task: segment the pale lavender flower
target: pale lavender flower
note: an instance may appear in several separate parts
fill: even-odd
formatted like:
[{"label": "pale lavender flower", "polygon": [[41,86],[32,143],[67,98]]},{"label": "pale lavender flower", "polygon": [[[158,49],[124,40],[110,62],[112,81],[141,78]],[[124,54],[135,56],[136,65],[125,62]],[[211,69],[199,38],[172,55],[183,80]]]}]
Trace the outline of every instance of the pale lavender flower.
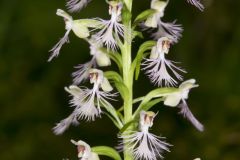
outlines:
[{"label": "pale lavender flower", "polygon": [[156,40],[157,40],[162,37],[168,37],[172,42],[177,43],[182,36],[183,29],[181,24],[176,24],[176,21],[174,21],[170,23],[165,23],[160,20],[158,23],[158,28],[156,32],[153,32],[151,36]]},{"label": "pale lavender flower", "polygon": [[105,105],[110,106],[110,104],[107,100],[113,100],[113,98],[118,94],[114,93],[110,93],[113,89],[109,82],[104,76],[102,71],[100,70],[94,69],[90,69],[89,71],[89,75],[90,83],[93,84],[93,88],[91,89],[84,87],[78,87],[73,85],[69,87],[70,88],[65,87],[65,90],[70,93],[70,94],[73,98],[70,101],[70,103],[74,109],[73,113],[67,118],[63,120],[59,123],[53,128],[55,134],[61,134],[67,129],[68,129],[71,124],[73,124],[78,125],[77,121],[80,119],[84,119],[88,121],[94,121],[96,117],[100,117],[100,116],[102,112],[100,106],[101,105]]},{"label": "pale lavender flower", "polygon": [[205,10],[204,9],[204,7],[203,4],[199,1],[201,0],[187,0],[187,2],[193,5],[199,9],[201,11]]},{"label": "pale lavender flower", "polygon": [[79,64],[79,65],[75,67],[78,70],[72,73],[73,79],[73,83],[74,85],[78,85],[79,84],[87,79],[88,79],[89,75],[89,72],[91,68],[95,68],[96,64],[95,58],[94,57],[88,62],[83,64]]},{"label": "pale lavender flower", "polygon": [[191,79],[184,82],[179,86],[179,90],[170,94],[163,96],[165,97],[164,104],[168,106],[175,107],[177,106],[181,109],[180,114],[181,114],[191,122],[199,131],[203,131],[204,130],[204,126],[196,119],[190,110],[186,102],[187,98],[188,100],[189,91],[193,88],[198,87],[198,85],[194,83],[196,83],[195,79]]},{"label": "pale lavender flower", "polygon": [[119,137],[124,139],[121,145],[123,145],[126,147],[123,149],[127,150],[133,154],[134,159],[158,160],[157,159],[158,157],[163,158],[162,153],[163,151],[167,151],[170,152],[169,148],[167,147],[172,146],[166,142],[161,140],[161,139],[165,139],[164,137],[160,137],[155,135],[151,133],[149,133],[149,128],[152,127],[154,118],[156,115],[155,113],[150,111],[146,112],[145,111],[141,111],[140,116],[139,127],[139,131],[128,132],[124,133]]},{"label": "pale lavender flower", "polygon": [[103,45],[95,43],[92,39],[88,40],[88,41],[90,45],[90,54],[94,57],[92,57],[91,61],[88,62],[84,64],[80,64],[74,68],[78,69],[71,75],[74,77],[73,81],[75,85],[77,85],[81,83],[83,81],[87,79],[89,74],[89,70],[92,68],[95,68],[98,64],[98,66],[103,67],[109,66],[111,65],[111,61],[107,54],[105,53],[101,50],[102,46]]},{"label": "pale lavender flower", "polygon": [[58,56],[60,51],[62,47],[65,43],[69,43],[69,39],[68,37],[71,31],[73,31],[75,35],[79,37],[80,38],[86,38],[90,35],[90,31],[89,31],[88,27],[92,25],[93,26],[92,22],[86,23],[80,20],[73,20],[73,19],[69,14],[64,11],[60,9],[58,9],[56,14],[59,16],[63,17],[65,22],[65,26],[66,32],[63,38],[61,38],[59,42],[50,50],[51,54],[48,60],[49,61],[51,61],[53,58]]},{"label": "pale lavender flower", "polygon": [[87,4],[92,0],[68,0],[66,5],[69,11],[72,12],[78,12],[83,8],[87,6]]},{"label": "pale lavender flower", "polygon": [[76,125],[80,124],[79,123],[75,114],[73,112],[71,115],[66,118],[62,120],[58,123],[56,125],[53,129],[54,134],[59,135],[63,134],[65,131],[66,130],[70,127],[71,124]]},{"label": "pale lavender flower", "polygon": [[97,154],[91,151],[91,147],[85,142],[80,140],[78,141],[71,140],[72,143],[77,146],[78,156],[79,160],[99,160],[99,158]]},{"label": "pale lavender flower", "polygon": [[162,19],[163,18],[165,9],[169,1],[152,0],[151,3],[151,9],[155,9],[155,13],[147,18],[142,27],[145,28],[157,28],[157,31],[152,34],[152,36],[154,39],[158,39],[162,37],[167,37],[171,39],[173,41],[171,42],[177,43],[180,38],[182,35],[183,28],[182,27],[180,24],[176,24],[176,21],[174,21],[170,23],[163,22]]},{"label": "pale lavender flower", "polygon": [[[93,88],[91,89],[84,87],[81,88],[82,92],[81,93],[77,99],[73,99],[71,103],[76,107],[74,111],[78,116],[79,119],[84,119],[88,121],[94,121],[96,117],[100,117],[101,111],[100,104],[110,105],[108,101],[106,100],[111,99],[112,101],[112,97],[116,96],[116,93],[110,93],[113,89],[109,82],[104,76],[102,71],[97,69],[91,69],[89,73],[90,83],[93,84]],[[100,89],[101,87],[102,91]]]},{"label": "pale lavender flower", "polygon": [[69,37],[68,39],[69,34],[72,29],[72,25],[73,21],[72,17],[62,10],[58,9],[56,13],[59,16],[63,17],[65,22],[65,26],[66,32],[64,36],[60,40],[50,51],[51,52],[52,52],[50,57],[49,57],[48,61],[51,61],[53,58],[58,56],[62,46],[66,43],[69,43]]},{"label": "pale lavender flower", "polygon": [[100,19],[99,20],[101,23],[102,24],[98,27],[102,29],[93,36],[96,42],[101,44],[106,45],[107,49],[109,49],[116,50],[118,45],[117,46],[117,41],[121,39],[119,38],[124,36],[124,25],[118,22],[122,21],[121,20],[121,12],[123,5],[122,3],[114,1],[109,1],[109,14],[111,15],[111,19],[110,20],[106,20]]},{"label": "pale lavender flower", "polygon": [[146,67],[143,68],[143,70],[146,70],[146,73],[150,79],[152,83],[156,84],[159,86],[164,86],[162,85],[169,86],[174,86],[178,83],[169,73],[170,70],[178,80],[183,80],[183,77],[176,71],[179,71],[184,73],[187,71],[185,71],[179,67],[178,67],[174,64],[175,62],[165,59],[165,54],[168,54],[171,42],[169,38],[165,37],[163,37],[158,40],[157,45],[152,48],[151,54],[149,58],[145,58],[145,60],[142,65]]},{"label": "pale lavender flower", "polygon": [[96,64],[100,67],[104,67],[109,66],[111,65],[111,61],[108,55],[101,50],[103,46],[101,43],[95,43],[93,39],[91,42],[91,40],[89,41],[90,47],[90,53],[96,61]]}]

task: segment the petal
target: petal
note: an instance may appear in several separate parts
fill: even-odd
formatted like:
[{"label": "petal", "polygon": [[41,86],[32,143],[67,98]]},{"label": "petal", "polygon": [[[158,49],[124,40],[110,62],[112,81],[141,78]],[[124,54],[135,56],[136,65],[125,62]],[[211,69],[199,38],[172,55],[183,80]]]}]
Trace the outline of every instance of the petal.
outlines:
[{"label": "petal", "polygon": [[50,50],[51,54],[48,60],[49,63],[53,58],[58,56],[62,47],[65,43],[69,43],[69,39],[68,36],[71,30],[67,30],[67,31],[64,36],[65,37],[61,38],[59,42]]},{"label": "petal", "polygon": [[90,35],[90,31],[89,30],[86,26],[82,24],[80,20],[74,20],[72,24],[72,29],[76,36],[78,36],[80,38],[86,38]]},{"label": "petal", "polygon": [[180,110],[181,108],[180,114],[181,114],[191,122],[198,130],[202,132],[203,130],[204,132],[204,127],[194,116],[190,110],[186,102],[183,100],[183,101],[179,106]]},{"label": "petal", "polygon": [[203,4],[199,1],[201,0],[187,0],[187,2],[193,5],[199,9],[201,11],[205,10],[204,9],[204,7]]},{"label": "petal", "polygon": [[74,96],[79,97],[77,96],[81,95],[82,91],[80,88],[74,85],[71,85],[69,88],[65,87],[64,89],[69,93]]},{"label": "petal", "polygon": [[69,11],[72,12],[78,12],[83,8],[87,6],[87,4],[92,0],[68,0],[67,4],[66,5]]},{"label": "petal", "polygon": [[174,93],[176,94],[173,94],[166,96],[164,101],[164,105],[172,107],[175,107],[180,103],[181,99],[181,95],[178,94],[178,93]]},{"label": "petal", "polygon": [[110,66],[111,65],[111,61],[107,54],[103,53],[100,51],[98,51],[95,56],[96,58],[97,65],[101,67]]},{"label": "petal", "polygon": [[53,129],[53,131],[56,135],[60,135],[64,133],[70,126],[71,124],[78,125],[79,123],[76,118],[75,114],[72,113],[70,116],[62,120],[58,123],[57,124]]}]

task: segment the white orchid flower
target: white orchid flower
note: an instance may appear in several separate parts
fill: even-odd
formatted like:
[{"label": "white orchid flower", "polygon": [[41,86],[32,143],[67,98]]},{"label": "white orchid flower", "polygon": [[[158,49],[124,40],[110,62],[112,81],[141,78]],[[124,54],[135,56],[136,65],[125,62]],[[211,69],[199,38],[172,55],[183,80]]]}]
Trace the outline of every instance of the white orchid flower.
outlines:
[{"label": "white orchid flower", "polygon": [[60,9],[58,9],[56,14],[59,16],[63,17],[65,22],[65,26],[66,32],[63,38],[61,38],[59,42],[50,50],[51,54],[48,60],[49,61],[51,61],[53,58],[58,56],[60,51],[62,47],[65,43],[69,43],[69,37],[68,37],[71,31],[73,31],[77,37],[78,36],[80,38],[86,38],[90,35],[89,30],[87,26],[81,23],[80,24],[78,20],[73,20],[73,19],[69,14],[64,11]]},{"label": "white orchid flower", "polygon": [[177,106],[181,109],[180,113],[192,123],[199,131],[203,131],[204,130],[204,126],[196,119],[190,110],[186,102],[187,98],[188,100],[189,91],[193,88],[200,86],[196,84],[195,85],[196,81],[195,79],[191,79],[184,82],[179,86],[179,90],[168,95],[164,96],[165,97],[164,104],[167,106],[175,107]]},{"label": "white orchid flower", "polygon": [[152,36],[154,39],[158,39],[162,37],[167,37],[171,39],[174,43],[177,43],[179,39],[182,35],[181,34],[183,30],[182,26],[180,24],[176,24],[176,20],[171,23],[166,23],[162,21],[162,17],[163,19],[165,9],[168,4],[169,0],[165,1],[157,0],[152,0],[151,3],[151,9],[154,9],[156,12],[152,15],[148,17],[144,24],[147,27],[153,28],[157,28],[157,32],[153,33]]},{"label": "white orchid flower", "polygon": [[101,50],[102,46],[103,45],[95,43],[92,39],[88,40],[88,41],[90,45],[90,54],[93,56],[91,60],[88,62],[84,64],[80,64],[74,68],[78,69],[72,75],[74,79],[73,78],[73,83],[76,85],[80,84],[80,83],[88,78],[89,71],[91,68],[95,68],[98,64],[99,67],[104,67],[109,66],[111,65],[111,61],[108,55]]},{"label": "white orchid flower", "polygon": [[101,21],[101,24],[99,28],[101,28],[102,29],[93,36],[96,42],[104,45],[108,48],[106,49],[116,50],[118,45],[117,46],[117,41],[120,40],[120,37],[124,37],[124,25],[118,22],[122,21],[121,20],[121,16],[123,4],[120,2],[113,1],[109,1],[109,14],[111,15],[111,19],[109,20],[98,19]]},{"label": "white orchid flower", "polygon": [[77,146],[78,156],[79,160],[99,160],[99,156],[95,153],[91,151],[91,147],[85,142],[80,140],[81,141],[77,141],[71,140],[72,143]]},{"label": "white orchid flower", "polygon": [[158,160],[157,159],[158,157],[163,158],[162,153],[164,151],[166,151],[170,152],[168,146],[172,146],[166,142],[165,142],[160,139],[165,139],[164,137],[160,137],[155,135],[151,133],[149,133],[149,128],[152,127],[154,118],[156,115],[155,113],[150,111],[146,112],[145,111],[141,111],[140,116],[139,127],[139,131],[136,132],[126,133],[120,137],[124,139],[123,143],[126,149],[133,154],[134,159]]},{"label": "white orchid flower", "polygon": [[59,135],[63,134],[70,126],[72,124],[76,126],[79,124],[79,123],[75,114],[73,112],[71,115],[66,118],[62,120],[58,123],[56,125],[53,129],[54,134]]},{"label": "white orchid flower", "polygon": [[169,73],[170,70],[178,80],[183,80],[183,77],[178,73],[176,72],[179,71],[184,73],[187,71],[185,71],[179,67],[178,67],[174,64],[175,62],[168,60],[165,58],[165,54],[168,54],[171,42],[169,38],[165,37],[163,37],[158,40],[157,45],[153,47],[149,59],[145,58],[145,60],[142,65],[146,67],[143,68],[143,70],[146,70],[146,73],[154,84],[156,84],[159,86],[164,86],[162,85],[169,86],[174,86],[178,83],[177,82]]},{"label": "white orchid flower", "polygon": [[111,65],[111,61],[108,55],[101,50],[101,49],[103,46],[104,45],[100,43],[96,43],[94,39],[90,39],[89,41],[90,47],[90,53],[94,58],[95,59],[98,66],[103,67],[109,66]]},{"label": "white orchid flower", "polygon": [[69,11],[72,12],[78,12],[83,8],[87,6],[87,4],[92,0],[68,0],[66,5]]},{"label": "white orchid flower", "polygon": [[100,117],[102,111],[101,110],[100,105],[110,105],[108,101],[106,101],[110,99],[113,100],[113,98],[118,94],[114,93],[110,93],[113,89],[107,78],[105,78],[102,71],[97,69],[90,69],[89,71],[89,75],[90,83],[93,84],[93,88],[89,89],[85,87],[70,86],[69,88],[65,87],[65,90],[70,93],[73,98],[70,102],[71,105],[75,108],[72,114],[67,118],[63,120],[54,127],[53,129],[55,134],[61,134],[72,124],[76,124],[77,120],[82,119],[84,119],[88,121],[94,121],[96,117]]},{"label": "white orchid flower", "polygon": [[73,84],[75,85],[79,85],[79,84],[87,79],[88,79],[89,75],[89,71],[93,68],[95,68],[96,64],[95,58],[93,57],[90,61],[83,64],[79,64],[78,66],[74,67],[75,68],[78,70],[72,73],[73,80]]},{"label": "white orchid flower", "polygon": [[176,21],[175,21],[168,23],[164,23],[161,21],[159,21],[159,23],[157,31],[152,33],[151,37],[156,40],[162,37],[168,37],[173,43],[177,43],[178,41],[182,36],[183,29],[181,25],[180,24],[176,24]]}]

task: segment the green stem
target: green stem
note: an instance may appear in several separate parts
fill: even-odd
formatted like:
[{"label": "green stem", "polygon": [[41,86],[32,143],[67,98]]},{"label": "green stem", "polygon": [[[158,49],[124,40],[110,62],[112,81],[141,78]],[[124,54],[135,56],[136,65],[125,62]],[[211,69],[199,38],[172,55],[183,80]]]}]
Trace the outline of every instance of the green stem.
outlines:
[{"label": "green stem", "polygon": [[[132,91],[133,87],[133,76],[131,72],[130,73],[131,67],[131,43],[126,41],[124,45],[124,49],[122,53],[123,65],[123,82],[127,88],[129,93],[129,95],[126,100],[125,98],[124,105],[124,119],[125,123],[131,121],[132,117],[132,100],[133,95]],[[132,27],[131,26],[131,24],[129,22],[128,28]]]},{"label": "green stem", "polygon": [[[131,121],[133,112],[132,114],[133,104],[132,106],[133,98],[133,74],[134,73],[130,72],[132,63],[131,50],[132,52],[132,45],[131,41],[132,39],[131,34],[132,36],[131,29],[132,31],[131,21],[131,17],[124,22],[125,30],[124,44],[122,48],[122,54],[123,72],[123,82],[126,86],[128,90],[129,94],[129,95],[124,101],[124,107],[123,105],[124,111],[124,120],[125,124]],[[133,160],[132,156],[126,149],[124,152],[124,160]],[[131,12],[132,6],[132,0],[124,0],[125,3],[129,11],[130,12]],[[131,128],[132,127],[129,127],[129,131]]]},{"label": "green stem", "polygon": [[133,10],[132,9],[132,0],[124,0],[124,2],[126,5],[129,11]]}]

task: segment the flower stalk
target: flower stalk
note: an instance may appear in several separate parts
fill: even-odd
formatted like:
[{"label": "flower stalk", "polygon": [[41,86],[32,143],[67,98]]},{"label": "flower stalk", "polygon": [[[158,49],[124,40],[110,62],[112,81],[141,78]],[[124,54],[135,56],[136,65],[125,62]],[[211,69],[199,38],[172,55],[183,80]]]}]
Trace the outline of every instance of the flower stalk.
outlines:
[{"label": "flower stalk", "polygon": [[[89,51],[92,58],[88,63],[80,64],[75,69],[79,69],[73,73],[73,84],[64,88],[71,96],[70,104],[73,108],[73,112],[69,116],[58,123],[53,129],[54,133],[58,135],[62,134],[73,125],[80,125],[79,121],[94,121],[102,116],[107,115],[112,122],[119,130],[119,137],[121,141],[119,148],[123,153],[123,160],[157,160],[157,158],[164,158],[163,152],[170,152],[172,145],[165,141],[165,138],[151,133],[149,129],[153,126],[153,121],[157,114],[151,111],[151,108],[160,103],[166,106],[179,108],[182,116],[192,123],[195,128],[200,131],[204,131],[204,127],[194,116],[187,104],[187,100],[191,89],[198,86],[194,78],[183,82],[179,86],[179,81],[184,81],[183,76],[177,72],[186,72],[175,64],[176,62],[164,58],[170,51],[170,45],[176,44],[181,37],[183,29],[180,24],[162,22],[164,11],[168,4],[169,0],[151,0],[151,8],[139,14],[133,22],[132,13],[133,0],[106,0],[109,7],[108,13],[111,18],[107,21],[100,18],[74,20],[68,13],[59,9],[56,14],[64,18],[66,32],[64,37],[53,47],[49,60],[51,60],[59,55],[60,50],[64,44],[69,42],[68,37],[71,30],[78,37],[88,42],[90,46]],[[97,146],[93,147],[81,140],[76,141],[71,140],[72,143],[77,146],[78,156],[79,160],[97,160],[101,159],[101,155],[107,156],[115,160],[122,160],[121,156],[115,149],[105,146]],[[142,97],[134,98],[133,84],[138,78],[141,70],[144,70],[154,84],[158,87]],[[158,31],[152,34],[153,40],[144,42],[139,48],[136,57],[132,60],[132,42],[134,38],[143,37],[141,32],[148,29],[152,32],[154,28]],[[77,12],[86,7],[92,0],[68,0],[66,5],[70,12]],[[111,104],[111,100],[116,100],[118,95],[122,97],[123,103],[122,107],[118,109]],[[100,68],[110,66],[114,62],[117,64],[119,71],[108,71],[104,72]],[[199,0],[186,0],[201,10],[203,7]],[[92,87],[85,87],[84,82],[89,82]],[[139,28],[143,30],[138,31]]]},{"label": "flower stalk", "polygon": [[[131,42],[132,37],[132,33],[131,18],[127,18],[129,17],[127,16],[124,23],[125,29],[125,39],[123,47],[121,51],[122,51],[123,71],[123,81],[127,88],[129,93],[129,95],[126,100],[125,98],[124,105],[124,120],[125,124],[131,121],[132,120],[133,104],[133,72],[130,72],[132,63],[132,40]],[[124,159],[127,160],[133,160],[132,154],[126,149],[124,149]],[[125,0],[125,3],[129,11],[130,12],[131,12],[132,6],[132,0]],[[128,131],[129,131],[133,128],[129,126]]]}]

